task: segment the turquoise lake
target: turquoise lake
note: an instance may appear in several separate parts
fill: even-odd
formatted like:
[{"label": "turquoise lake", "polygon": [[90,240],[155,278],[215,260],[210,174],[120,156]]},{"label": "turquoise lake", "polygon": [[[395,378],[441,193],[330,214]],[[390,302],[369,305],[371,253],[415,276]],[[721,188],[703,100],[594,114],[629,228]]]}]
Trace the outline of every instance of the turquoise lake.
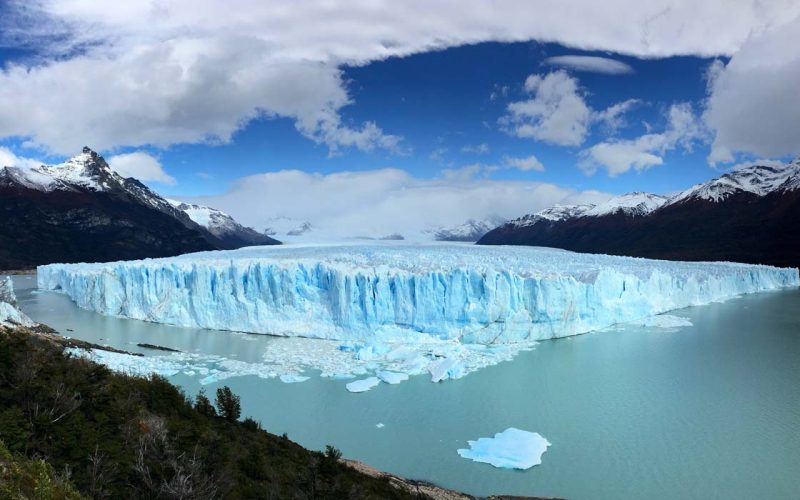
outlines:
[{"label": "turquoise lake", "polygon": [[[436,384],[421,375],[395,386],[384,385],[360,395],[345,391],[346,381],[317,377],[294,385],[252,376],[233,378],[203,387],[211,395],[219,385],[228,385],[242,397],[243,414],[261,421],[266,431],[285,434],[308,448],[321,449],[328,443],[340,448],[345,456],[400,475],[425,480],[476,495],[501,494],[556,496],[574,499],[707,498],[800,498],[800,289],[744,296],[724,302],[672,312],[691,321],[693,326],[673,330],[627,326],[570,338],[540,342],[534,350],[520,353],[514,360],[482,369],[463,378]],[[78,308],[64,295],[35,292],[35,276],[15,276],[14,280],[21,308],[34,320],[53,326],[64,335],[151,355],[160,353],[136,347],[141,342],[258,363],[265,345],[276,340],[272,337],[173,327],[98,315]],[[538,432],[552,443],[539,465],[525,471],[505,470],[463,459],[455,452],[469,440],[490,436],[509,427]],[[198,393],[200,377],[177,375],[170,379],[191,395]]]}]

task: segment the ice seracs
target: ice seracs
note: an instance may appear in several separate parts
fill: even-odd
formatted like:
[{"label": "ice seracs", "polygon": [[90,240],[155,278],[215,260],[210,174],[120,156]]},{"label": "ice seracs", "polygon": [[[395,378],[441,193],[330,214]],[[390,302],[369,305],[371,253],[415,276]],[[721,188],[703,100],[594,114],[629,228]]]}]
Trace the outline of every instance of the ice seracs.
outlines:
[{"label": "ice seracs", "polygon": [[499,468],[518,469],[528,469],[541,463],[541,457],[552,444],[538,433],[521,430],[511,427],[502,432],[496,433],[493,438],[480,438],[474,441],[468,441],[469,448],[458,449],[457,453],[462,457],[478,462],[487,463]]}]

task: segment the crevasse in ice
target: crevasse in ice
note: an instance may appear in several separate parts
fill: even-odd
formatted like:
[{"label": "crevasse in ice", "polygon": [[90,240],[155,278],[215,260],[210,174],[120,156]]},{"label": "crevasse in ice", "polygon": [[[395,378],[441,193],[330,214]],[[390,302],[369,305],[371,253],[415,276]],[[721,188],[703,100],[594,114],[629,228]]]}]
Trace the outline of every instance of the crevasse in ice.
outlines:
[{"label": "crevasse in ice", "polygon": [[360,341],[393,342],[418,342],[435,339],[456,339],[466,343],[507,343],[569,336],[685,307],[723,300],[737,295],[800,285],[799,270],[729,263],[688,263],[575,253],[552,249],[524,247],[486,247],[458,244],[415,245],[397,243],[381,244],[255,247],[233,251],[195,253],[171,258],[97,264],[54,264],[38,267],[38,286],[45,290],[61,290],[83,308],[105,314],[176,325],[269,334]]}]

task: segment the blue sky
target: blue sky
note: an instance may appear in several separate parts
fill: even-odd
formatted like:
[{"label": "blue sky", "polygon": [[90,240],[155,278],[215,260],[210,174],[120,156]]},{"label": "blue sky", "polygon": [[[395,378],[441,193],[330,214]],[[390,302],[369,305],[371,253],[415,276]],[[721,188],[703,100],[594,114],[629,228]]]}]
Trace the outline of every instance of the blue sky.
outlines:
[{"label": "blue sky", "polygon": [[[309,0],[284,10],[273,4],[238,0],[230,8],[246,16],[227,16],[215,1],[164,0],[148,3],[121,0],[114,12],[84,0],[2,1],[0,8],[0,161],[24,166],[59,161],[88,145],[100,151],[120,173],[138,177],[166,195],[211,203],[258,227],[271,218],[324,219],[344,205],[337,226],[357,224],[355,216],[390,198],[420,219],[447,212],[431,224],[447,224],[470,217],[515,217],[555,203],[597,202],[611,195],[634,191],[669,193],[716,176],[738,163],[761,158],[788,159],[800,153],[796,85],[800,64],[796,48],[800,7],[785,1],[693,4],[664,0],[648,3],[618,0],[605,7],[577,0],[563,2],[465,1],[455,11],[451,2],[354,2],[340,7]],[[413,211],[432,192],[449,202]],[[305,193],[314,193],[314,200],[299,202]]]}]

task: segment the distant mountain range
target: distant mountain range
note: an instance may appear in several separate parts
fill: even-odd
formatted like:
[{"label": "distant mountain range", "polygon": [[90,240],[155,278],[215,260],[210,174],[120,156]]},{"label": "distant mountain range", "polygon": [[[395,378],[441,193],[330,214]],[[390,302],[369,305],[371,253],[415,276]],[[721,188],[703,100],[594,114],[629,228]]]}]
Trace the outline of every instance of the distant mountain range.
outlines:
[{"label": "distant mountain range", "polygon": [[[278,244],[277,240],[242,227],[225,214],[205,207],[174,205],[134,178],[124,178],[112,170],[103,158],[89,148],[84,148],[82,153],[61,164],[31,168],[1,167],[0,175],[0,269],[25,268],[52,262],[100,262],[176,255],[194,251],[235,248],[253,244]],[[198,215],[205,210],[208,215],[204,218]]]},{"label": "distant mountain range", "polygon": [[241,225],[226,213],[214,208],[167,199],[174,207],[188,215],[190,219],[207,230],[213,235],[223,242],[225,248],[232,249],[246,246],[279,244],[280,242],[263,233],[260,233],[252,228]]},{"label": "distant mountain range", "polygon": [[582,205],[556,206],[513,220],[490,231],[479,240],[477,244],[494,245],[528,245],[553,247],[582,252],[635,256],[676,260],[720,260],[794,267],[800,267],[800,159],[788,164],[755,164],[739,168],[707,182],[696,185],[676,195],[668,197],[645,193],[631,193],[616,197],[600,205]]},{"label": "distant mountain range", "polygon": [[448,241],[475,242],[491,230],[506,222],[507,220],[499,217],[492,217],[482,220],[470,219],[459,225],[448,228],[439,228],[433,232],[434,239],[438,241]]}]

